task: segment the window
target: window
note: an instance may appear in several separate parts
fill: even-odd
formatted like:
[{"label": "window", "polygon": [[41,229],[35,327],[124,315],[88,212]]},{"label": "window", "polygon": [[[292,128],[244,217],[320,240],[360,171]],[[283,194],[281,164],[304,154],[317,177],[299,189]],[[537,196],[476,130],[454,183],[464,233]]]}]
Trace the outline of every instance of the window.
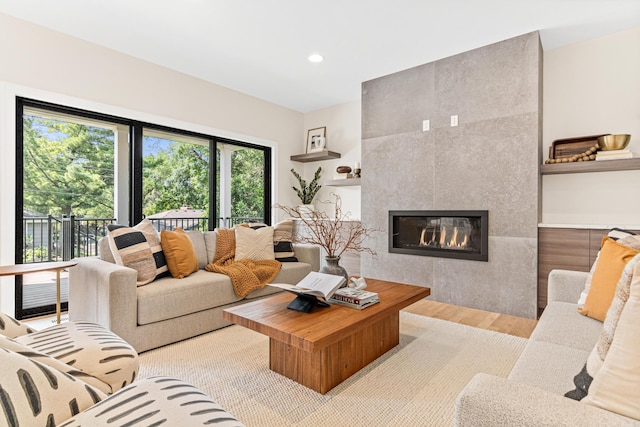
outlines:
[{"label": "window", "polygon": [[[18,113],[16,151],[16,236],[16,263],[47,262],[97,254],[98,240],[107,234],[107,225],[114,222],[135,224],[148,217],[158,230],[175,228],[209,230],[222,226],[232,226],[243,221],[259,221],[270,223],[271,187],[271,150],[267,147],[122,118],[20,98],[16,101]],[[55,284],[52,278],[36,275],[16,276],[16,317],[20,319],[55,312]],[[68,280],[63,272],[61,285],[62,309],[67,310]]]}]

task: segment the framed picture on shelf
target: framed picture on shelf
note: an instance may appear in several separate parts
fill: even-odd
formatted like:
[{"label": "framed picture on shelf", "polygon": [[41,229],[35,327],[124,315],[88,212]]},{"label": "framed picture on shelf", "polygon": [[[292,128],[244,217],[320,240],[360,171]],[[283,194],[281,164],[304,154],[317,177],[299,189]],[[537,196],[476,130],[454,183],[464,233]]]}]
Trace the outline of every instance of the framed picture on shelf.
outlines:
[{"label": "framed picture on shelf", "polygon": [[308,130],[307,143],[306,153],[310,153],[322,151],[326,148],[326,127],[317,128]]}]

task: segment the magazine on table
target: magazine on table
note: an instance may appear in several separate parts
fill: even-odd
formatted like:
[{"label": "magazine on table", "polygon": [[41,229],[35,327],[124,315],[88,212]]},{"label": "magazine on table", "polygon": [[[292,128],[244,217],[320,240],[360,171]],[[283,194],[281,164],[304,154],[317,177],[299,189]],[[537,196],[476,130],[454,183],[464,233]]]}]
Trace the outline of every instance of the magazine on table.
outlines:
[{"label": "magazine on table", "polygon": [[351,303],[337,299],[336,299],[332,297],[327,301],[331,304],[341,305],[344,306],[360,310],[380,302],[379,298],[374,299],[369,301],[365,303],[359,304]]},{"label": "magazine on table", "polygon": [[353,304],[360,305],[379,299],[379,297],[377,293],[360,289],[356,289],[347,287],[345,288],[340,288],[332,295],[332,299],[342,301]]},{"label": "magazine on table", "polygon": [[334,293],[337,290],[346,283],[346,279],[342,276],[328,274],[316,272],[311,272],[295,285],[276,283],[271,283],[270,286],[277,287],[298,295],[306,295],[324,298],[327,301]]}]

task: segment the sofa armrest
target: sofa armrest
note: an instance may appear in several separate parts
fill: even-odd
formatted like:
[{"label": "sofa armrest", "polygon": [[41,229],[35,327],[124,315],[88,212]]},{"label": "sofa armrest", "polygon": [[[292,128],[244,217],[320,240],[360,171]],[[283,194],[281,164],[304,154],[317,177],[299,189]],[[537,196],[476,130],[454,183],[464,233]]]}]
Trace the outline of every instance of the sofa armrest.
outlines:
[{"label": "sofa armrest", "polygon": [[548,284],[548,302],[554,301],[576,303],[577,303],[584,286],[586,280],[588,276],[588,272],[554,269],[549,273]]},{"label": "sofa armrest", "polygon": [[97,323],[110,330],[129,343],[135,342],[134,336],[137,323],[137,272],[133,269],[105,261],[98,258],[79,258],[77,265],[69,269],[69,318],[73,321],[88,321]]},{"label": "sofa armrest", "polygon": [[623,426],[630,425],[639,426],[640,422],[623,416],[521,383],[482,373],[476,375],[467,385],[457,397],[455,409],[455,425],[460,427],[469,426],[477,427],[488,426],[559,426],[563,425],[588,426],[599,426],[610,425]]},{"label": "sofa armrest", "polygon": [[318,272],[320,269],[320,247],[316,245],[302,244],[293,244],[294,251],[295,255],[299,262],[309,263],[312,267],[312,271]]}]

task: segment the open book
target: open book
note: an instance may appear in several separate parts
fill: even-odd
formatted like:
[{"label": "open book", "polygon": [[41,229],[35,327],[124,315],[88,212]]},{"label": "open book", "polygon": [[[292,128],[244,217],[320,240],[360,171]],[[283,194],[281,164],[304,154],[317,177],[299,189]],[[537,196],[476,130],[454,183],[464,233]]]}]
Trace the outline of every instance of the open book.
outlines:
[{"label": "open book", "polygon": [[332,296],[334,292],[346,283],[346,279],[342,276],[328,274],[316,272],[311,272],[295,285],[288,284],[272,283],[269,285],[283,289],[298,295],[309,295],[328,299]]}]

